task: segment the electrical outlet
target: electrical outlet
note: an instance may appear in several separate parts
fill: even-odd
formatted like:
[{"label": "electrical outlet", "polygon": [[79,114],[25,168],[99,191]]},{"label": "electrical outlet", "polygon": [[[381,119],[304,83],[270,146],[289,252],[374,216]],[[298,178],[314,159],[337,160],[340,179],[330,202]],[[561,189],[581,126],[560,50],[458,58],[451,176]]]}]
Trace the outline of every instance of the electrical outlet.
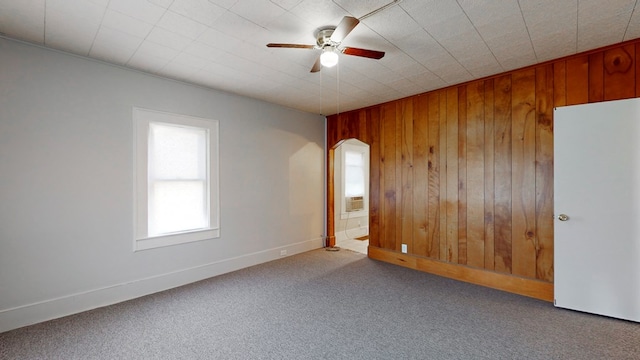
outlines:
[{"label": "electrical outlet", "polygon": [[403,253],[407,253],[407,244],[402,244],[401,247],[401,252]]},{"label": "electrical outlet", "polygon": [[286,250],[281,250],[280,252],[280,256],[286,256],[287,254],[287,250],[285,249]]}]

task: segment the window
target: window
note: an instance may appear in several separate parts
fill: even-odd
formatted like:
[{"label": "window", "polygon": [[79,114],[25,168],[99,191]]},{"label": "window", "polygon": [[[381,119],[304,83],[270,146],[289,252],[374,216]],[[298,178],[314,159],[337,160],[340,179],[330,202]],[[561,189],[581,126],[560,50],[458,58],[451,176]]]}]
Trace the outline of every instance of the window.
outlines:
[{"label": "window", "polygon": [[342,144],[343,187],[342,208],[341,218],[368,216],[367,206],[366,181],[368,170],[368,160],[366,154],[368,148],[350,144]]},{"label": "window", "polygon": [[136,220],[134,250],[141,250],[209,239],[219,237],[218,164],[218,121],[134,108],[136,165],[135,204]]}]

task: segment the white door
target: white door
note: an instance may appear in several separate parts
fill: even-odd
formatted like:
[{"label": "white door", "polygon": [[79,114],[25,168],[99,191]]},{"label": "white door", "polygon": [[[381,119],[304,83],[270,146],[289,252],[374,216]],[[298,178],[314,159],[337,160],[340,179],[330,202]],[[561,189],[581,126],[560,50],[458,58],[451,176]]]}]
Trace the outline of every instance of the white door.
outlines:
[{"label": "white door", "polygon": [[554,234],[554,292],[555,306],[640,322],[640,99],[624,100],[556,108],[554,114],[554,211],[555,215]]}]

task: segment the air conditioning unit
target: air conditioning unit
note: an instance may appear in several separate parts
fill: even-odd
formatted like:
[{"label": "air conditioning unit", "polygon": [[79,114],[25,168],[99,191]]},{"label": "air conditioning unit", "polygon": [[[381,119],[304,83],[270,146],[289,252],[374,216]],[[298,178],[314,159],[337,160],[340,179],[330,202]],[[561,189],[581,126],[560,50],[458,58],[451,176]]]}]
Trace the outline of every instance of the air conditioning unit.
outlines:
[{"label": "air conditioning unit", "polygon": [[363,196],[356,196],[354,197],[346,197],[345,201],[346,203],[346,211],[344,212],[351,212],[360,211],[364,210],[364,200]]}]

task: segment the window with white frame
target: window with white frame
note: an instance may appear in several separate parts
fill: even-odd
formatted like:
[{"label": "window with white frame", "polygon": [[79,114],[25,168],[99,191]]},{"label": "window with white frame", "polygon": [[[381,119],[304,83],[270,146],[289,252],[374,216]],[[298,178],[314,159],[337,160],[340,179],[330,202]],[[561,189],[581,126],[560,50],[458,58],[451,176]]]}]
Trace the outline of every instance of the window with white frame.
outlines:
[{"label": "window with white frame", "polygon": [[136,212],[134,251],[209,239],[219,237],[218,152],[218,121],[143,109],[134,107],[136,167],[135,202]]},{"label": "window with white frame", "polygon": [[342,182],[343,180],[342,189],[343,189],[341,218],[367,216],[368,212],[368,197],[366,191],[367,184],[368,160],[366,155],[367,149],[366,147],[349,144],[342,144],[342,167],[343,173]]}]

